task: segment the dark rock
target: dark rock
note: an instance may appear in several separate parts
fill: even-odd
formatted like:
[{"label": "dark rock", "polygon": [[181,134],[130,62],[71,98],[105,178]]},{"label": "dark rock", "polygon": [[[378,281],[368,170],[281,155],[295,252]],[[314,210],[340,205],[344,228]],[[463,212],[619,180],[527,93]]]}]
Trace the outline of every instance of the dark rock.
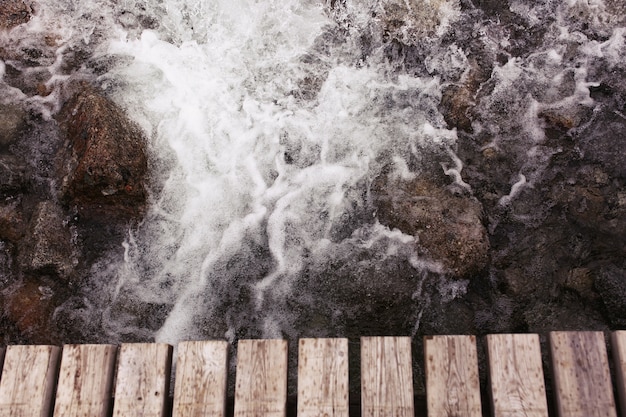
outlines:
[{"label": "dark rock", "polygon": [[26,233],[27,224],[23,217],[23,211],[19,200],[9,200],[0,204],[0,240],[4,240],[13,243],[17,243]]},{"label": "dark rock", "polygon": [[[14,260],[14,245],[8,242],[4,241],[0,237],[0,288],[4,288],[14,278],[12,275]],[[0,230],[2,230],[2,225],[0,225]]]},{"label": "dark rock", "polygon": [[613,326],[620,328],[626,327],[626,270],[623,266],[622,268],[612,264],[604,267],[597,271],[595,278],[595,286],[601,296],[609,317]]},{"label": "dark rock", "polygon": [[489,243],[486,230],[481,220],[482,206],[475,198],[454,194],[446,189],[426,180],[417,179],[409,181],[393,179],[388,175],[381,175],[375,182],[372,189],[379,222],[390,228],[396,228],[405,233],[419,238],[418,247],[423,254],[435,261],[441,262],[447,272],[457,277],[468,277],[481,271],[487,266],[489,258]]},{"label": "dark rock", "polygon": [[9,321],[15,325],[22,335],[27,337],[29,342],[43,344],[54,342],[54,335],[50,331],[50,321],[54,308],[53,290],[48,286],[38,282],[28,281],[11,289],[5,297],[4,303],[5,307],[5,313]]},{"label": "dark rock", "polygon": [[25,190],[28,185],[28,180],[26,172],[26,165],[13,155],[4,155],[0,154],[0,196],[5,196],[15,194]]},{"label": "dark rock", "polygon": [[595,121],[587,126],[579,132],[577,136],[579,145],[585,160],[601,164],[605,169],[609,175],[617,177],[626,178],[626,157],[624,153],[615,150],[626,148],[626,120],[621,113],[607,110],[602,112]]},{"label": "dark rock", "polygon": [[18,25],[28,22],[31,18],[32,10],[30,6],[19,0],[0,0],[0,29],[10,29]]},{"label": "dark rock", "polygon": [[60,206],[51,201],[46,201],[39,204],[31,221],[29,237],[23,248],[20,248],[20,262],[25,270],[55,275],[65,281],[70,279],[77,263],[72,233],[65,220],[64,214]]},{"label": "dark rock", "polygon": [[26,116],[26,113],[20,108],[16,106],[0,104],[0,149],[4,148],[16,141],[16,136],[23,124]]},{"label": "dark rock", "polygon": [[65,103],[58,118],[67,136],[62,157],[64,163],[61,193],[62,200],[66,203],[77,206],[80,212],[102,213],[135,216],[144,212],[146,194],[144,183],[147,167],[147,159],[144,151],[145,140],[139,128],[127,118],[119,107],[95,89],[83,84],[78,92]]}]

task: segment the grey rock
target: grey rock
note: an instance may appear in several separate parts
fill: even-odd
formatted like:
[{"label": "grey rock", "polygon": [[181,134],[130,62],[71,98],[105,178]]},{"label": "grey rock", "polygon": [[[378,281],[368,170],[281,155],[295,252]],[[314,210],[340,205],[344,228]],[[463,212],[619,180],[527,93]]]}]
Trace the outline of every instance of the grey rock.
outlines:
[{"label": "grey rock", "polygon": [[622,327],[626,326],[626,269],[611,264],[603,267],[596,273],[595,282],[595,286],[601,296],[612,324],[617,327]]},{"label": "grey rock", "polygon": [[17,135],[25,120],[26,114],[22,109],[14,105],[10,105],[0,104],[0,149],[9,145],[15,141]]}]

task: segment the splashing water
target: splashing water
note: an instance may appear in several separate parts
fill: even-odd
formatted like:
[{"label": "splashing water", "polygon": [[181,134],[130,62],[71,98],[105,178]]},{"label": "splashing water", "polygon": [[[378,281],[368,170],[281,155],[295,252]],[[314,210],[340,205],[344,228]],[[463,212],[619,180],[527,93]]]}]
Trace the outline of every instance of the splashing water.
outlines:
[{"label": "splashing water", "polygon": [[[263,336],[280,336],[288,320],[286,301],[314,259],[333,258],[336,251],[350,252],[355,245],[366,246],[384,237],[390,250],[397,246],[409,253],[413,238],[391,234],[375,223],[367,202],[368,186],[383,164],[394,158],[407,160],[418,141],[433,141],[435,146],[453,146],[455,137],[452,131],[438,132],[445,124],[436,109],[440,96],[437,79],[386,75],[384,67],[347,65],[344,54],[338,56],[315,42],[332,25],[319,4],[303,2],[290,4],[269,2],[216,3],[209,5],[180,4],[168,10],[167,19],[176,31],[144,31],[137,40],[123,37],[110,43],[107,54],[133,57],[133,62],[107,73],[107,79],[124,81],[125,87],[115,92],[150,134],[156,180],[153,205],[143,226],[126,245],[125,261],[117,272],[118,282],[114,298],[129,292],[143,302],[171,303],[171,310],[157,334],[158,340],[174,341],[184,337],[199,337],[198,319],[223,314],[220,310],[252,308]],[[227,323],[229,337],[235,337],[237,322]],[[231,300],[233,289],[250,295]],[[249,303],[250,307],[223,304]]]}]

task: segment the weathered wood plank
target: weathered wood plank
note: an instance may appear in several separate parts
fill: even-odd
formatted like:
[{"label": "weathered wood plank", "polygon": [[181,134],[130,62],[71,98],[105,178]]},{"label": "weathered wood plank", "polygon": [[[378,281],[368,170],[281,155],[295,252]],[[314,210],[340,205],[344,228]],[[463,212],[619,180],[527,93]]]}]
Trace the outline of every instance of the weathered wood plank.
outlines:
[{"label": "weathered wood plank", "polygon": [[0,416],[49,416],[52,408],[52,401],[58,368],[61,348],[53,346],[9,346],[6,350],[6,355],[2,375],[0,379]]},{"label": "weathered wood plank", "polygon": [[407,337],[361,337],[361,385],[362,417],[383,417],[387,416],[400,417],[414,417],[414,409],[413,382],[411,359],[411,339]]},{"label": "weathered wood plank", "polygon": [[113,417],[163,417],[165,413],[166,401],[169,391],[169,383],[171,364],[172,347],[166,344],[146,343],[138,343],[136,344],[122,344],[119,351]]},{"label": "weathered wood plank", "polygon": [[622,415],[626,414],[626,331],[616,331],[611,334],[612,342],[612,347],[616,376],[617,386],[617,391],[620,403]]},{"label": "weathered wood plank", "polygon": [[532,417],[548,417],[548,411],[539,340],[539,336],[535,334],[499,334],[487,336],[487,348],[489,367],[489,377],[491,388],[492,411],[494,417],[515,417],[519,416]]},{"label": "weathered wood plank", "polygon": [[175,387],[174,392],[173,417],[224,417],[226,404],[228,343],[224,341],[186,341],[178,344]]},{"label": "weathered wood plank", "polygon": [[603,332],[550,332],[550,350],[551,350],[557,408],[561,417],[616,417],[616,412],[604,336]]},{"label": "weathered wood plank", "polygon": [[424,345],[428,417],[482,417],[481,407],[476,342],[475,336],[426,336]]},{"label": "weathered wood plank", "polygon": [[349,408],[348,367],[348,338],[336,339],[300,339],[299,343],[298,366],[298,384],[297,417],[348,417]]},{"label": "weathered wood plank", "polygon": [[54,417],[71,417],[76,416],[105,417],[110,411],[110,407],[115,358],[117,347],[113,345],[64,345],[63,350],[54,410]]},{"label": "weathered wood plank", "polygon": [[287,370],[287,342],[283,340],[240,340],[238,344],[234,412],[235,417],[284,417],[286,412]]}]

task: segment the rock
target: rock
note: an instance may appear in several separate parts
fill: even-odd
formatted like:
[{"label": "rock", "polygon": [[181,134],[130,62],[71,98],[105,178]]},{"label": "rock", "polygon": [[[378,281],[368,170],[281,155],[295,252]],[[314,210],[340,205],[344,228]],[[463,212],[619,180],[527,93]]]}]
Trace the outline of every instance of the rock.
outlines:
[{"label": "rock", "polygon": [[0,0],[0,29],[10,29],[18,25],[28,22],[31,18],[32,10],[30,6],[19,0]]},{"label": "rock", "polygon": [[481,271],[487,266],[489,258],[489,243],[486,230],[481,220],[482,206],[475,198],[455,194],[426,180],[418,179],[409,181],[393,179],[388,175],[381,175],[374,183],[372,189],[374,203],[380,223],[390,228],[396,228],[405,233],[419,238],[418,248],[425,256],[442,263],[448,273],[459,278],[468,277]]},{"label": "rock", "polygon": [[448,20],[453,14],[450,12],[460,10],[459,2],[455,0],[432,0],[428,1],[416,0],[392,0],[384,3],[383,12],[378,18],[382,26],[382,30],[385,38],[399,41],[406,45],[411,45],[423,41],[424,37],[430,36],[434,36],[443,30],[443,26],[450,23]]},{"label": "rock", "polygon": [[65,281],[69,280],[77,263],[72,234],[65,221],[64,214],[60,206],[50,201],[44,201],[38,205],[36,211],[31,220],[29,238],[24,247],[20,248],[20,262],[25,270],[41,273],[53,274]]},{"label": "rock", "polygon": [[620,268],[614,264],[610,264],[597,271],[595,278],[595,287],[600,294],[607,311],[607,313],[613,326],[620,328],[626,326],[626,269]]},{"label": "rock", "polygon": [[594,284],[593,274],[589,268],[581,267],[571,269],[568,273],[564,283],[563,282],[563,287],[567,289],[575,292],[582,297],[586,299],[590,299],[594,298],[593,286]]},{"label": "rock", "polygon": [[53,292],[51,288],[38,282],[27,281],[22,285],[20,285],[9,292],[4,301],[6,308],[5,312],[9,321],[13,323],[19,330],[23,337],[26,335],[31,343],[50,343],[54,337],[49,330],[50,320],[54,309]]},{"label": "rock", "polygon": [[57,117],[66,135],[66,143],[61,152],[64,163],[61,197],[65,203],[77,206],[79,212],[99,212],[124,214],[135,216],[144,212],[146,193],[143,181],[147,170],[147,159],[144,151],[145,140],[139,128],[127,118],[119,107],[95,89],[83,84],[78,92],[67,101]]},{"label": "rock", "polygon": [[26,165],[13,155],[6,155],[0,154],[0,196],[12,195],[23,191],[27,188],[29,183],[26,172]]},{"label": "rock", "polygon": [[18,242],[26,233],[26,223],[24,219],[21,205],[18,200],[9,200],[0,204],[0,240],[4,240],[13,243]]},{"label": "rock", "polygon": [[23,125],[27,114],[19,107],[11,105],[0,104],[0,149],[5,148],[16,140],[16,136],[20,129]]}]

